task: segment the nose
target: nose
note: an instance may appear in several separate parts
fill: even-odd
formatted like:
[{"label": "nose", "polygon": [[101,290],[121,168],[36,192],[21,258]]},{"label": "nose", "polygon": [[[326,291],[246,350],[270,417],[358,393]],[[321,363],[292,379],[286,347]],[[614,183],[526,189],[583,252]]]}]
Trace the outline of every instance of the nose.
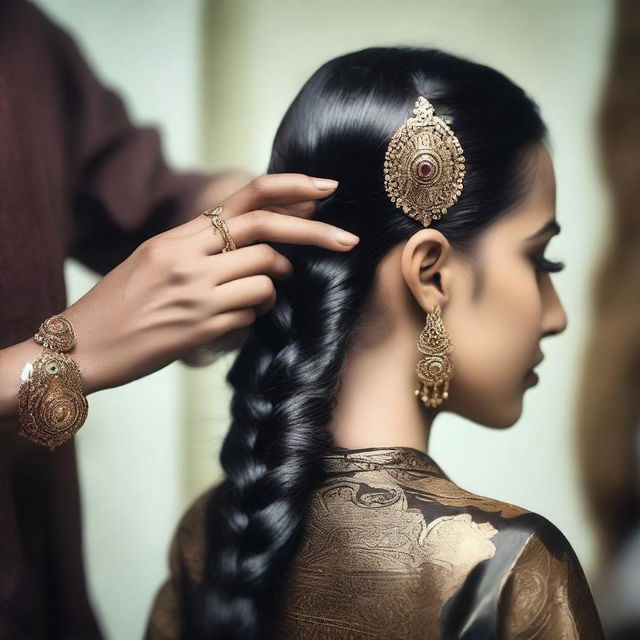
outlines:
[{"label": "nose", "polygon": [[566,330],[568,323],[567,315],[558,295],[551,283],[548,293],[548,297],[545,301],[545,310],[543,331],[543,335],[554,335],[562,333]]}]

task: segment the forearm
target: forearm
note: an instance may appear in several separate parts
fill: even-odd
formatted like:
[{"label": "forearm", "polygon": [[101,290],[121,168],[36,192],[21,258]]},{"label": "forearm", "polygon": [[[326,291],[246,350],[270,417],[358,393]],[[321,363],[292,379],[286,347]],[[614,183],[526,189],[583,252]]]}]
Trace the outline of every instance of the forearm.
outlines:
[{"label": "forearm", "polygon": [[[42,347],[31,338],[24,341],[0,350],[0,418],[5,418],[17,415],[18,393],[21,383],[21,373],[25,365],[34,361]],[[16,421],[2,420],[0,429],[5,430]]]}]

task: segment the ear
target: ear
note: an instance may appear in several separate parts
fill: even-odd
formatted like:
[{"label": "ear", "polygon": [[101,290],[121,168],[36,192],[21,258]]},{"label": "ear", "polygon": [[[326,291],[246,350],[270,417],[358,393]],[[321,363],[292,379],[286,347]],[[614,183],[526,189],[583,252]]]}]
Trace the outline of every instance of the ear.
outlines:
[{"label": "ear", "polygon": [[419,231],[409,238],[403,249],[401,257],[401,268],[404,279],[417,302],[425,312],[432,312],[437,303],[443,310],[450,295],[450,288],[453,265],[453,251],[451,245],[442,233],[434,229],[427,228]]}]

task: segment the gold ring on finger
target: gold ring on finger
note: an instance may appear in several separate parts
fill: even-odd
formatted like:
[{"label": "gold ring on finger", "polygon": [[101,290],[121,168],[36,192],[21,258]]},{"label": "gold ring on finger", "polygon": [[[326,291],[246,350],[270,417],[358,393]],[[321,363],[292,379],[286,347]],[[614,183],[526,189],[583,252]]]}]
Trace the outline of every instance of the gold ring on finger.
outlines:
[{"label": "gold ring on finger", "polygon": [[204,215],[210,218],[214,231],[218,230],[222,234],[225,244],[221,252],[225,252],[237,249],[237,248],[229,232],[226,222],[221,216],[224,206],[223,204],[219,204],[203,212]]}]

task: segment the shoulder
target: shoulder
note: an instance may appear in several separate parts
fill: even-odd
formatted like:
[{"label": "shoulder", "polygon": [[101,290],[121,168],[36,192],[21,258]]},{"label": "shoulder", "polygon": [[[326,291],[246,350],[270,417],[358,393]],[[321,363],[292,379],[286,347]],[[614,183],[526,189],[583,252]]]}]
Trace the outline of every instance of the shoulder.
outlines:
[{"label": "shoulder", "polygon": [[543,545],[547,551],[553,555],[560,557],[564,554],[568,554],[577,560],[575,553],[569,541],[560,528],[549,519],[538,512],[526,511],[526,519],[530,529],[531,535],[528,545]]},{"label": "shoulder", "polygon": [[518,637],[522,633],[535,631],[545,638],[562,638],[599,639],[603,638],[602,628],[590,588],[582,567],[571,544],[559,528],[547,518],[537,513],[528,512],[526,518],[526,528],[528,535],[504,583],[500,598],[505,637]]},{"label": "shoulder", "polygon": [[428,502],[436,502],[455,511],[472,511],[486,515],[490,519],[500,518],[511,519],[527,515],[532,513],[524,507],[505,501],[471,492],[452,481],[449,477],[443,474],[442,476],[429,476],[413,481],[409,487],[420,498]]},{"label": "shoulder", "polygon": [[177,525],[172,540],[169,561],[172,574],[185,574],[193,581],[200,582],[202,577],[206,544],[206,516],[207,506],[209,501],[221,483],[218,483],[197,496],[186,508]]},{"label": "shoulder", "polygon": [[528,512],[521,520],[524,524],[523,530],[526,534],[526,539],[517,557],[511,576],[512,582],[544,584],[548,587],[553,582],[564,583],[571,578],[577,583],[587,583],[581,565],[571,544],[564,534],[556,525],[543,515],[533,512]]},{"label": "shoulder", "polygon": [[544,515],[515,504],[494,498],[471,493],[452,483],[451,493],[443,497],[442,502],[474,514],[474,519],[482,519],[481,514],[495,526],[501,535],[501,544],[511,547],[511,556],[517,559],[514,566],[520,575],[524,575],[528,572],[535,572],[541,575],[558,575],[559,571],[567,572],[571,570],[584,577],[580,563],[571,544],[560,528]]},{"label": "shoulder", "polygon": [[183,628],[185,588],[186,579],[195,584],[202,580],[206,544],[206,510],[207,502],[219,484],[202,493],[191,502],[182,515],[177,525],[173,536],[169,553],[169,575],[156,592],[149,615],[144,640],[177,640],[186,636]]}]

